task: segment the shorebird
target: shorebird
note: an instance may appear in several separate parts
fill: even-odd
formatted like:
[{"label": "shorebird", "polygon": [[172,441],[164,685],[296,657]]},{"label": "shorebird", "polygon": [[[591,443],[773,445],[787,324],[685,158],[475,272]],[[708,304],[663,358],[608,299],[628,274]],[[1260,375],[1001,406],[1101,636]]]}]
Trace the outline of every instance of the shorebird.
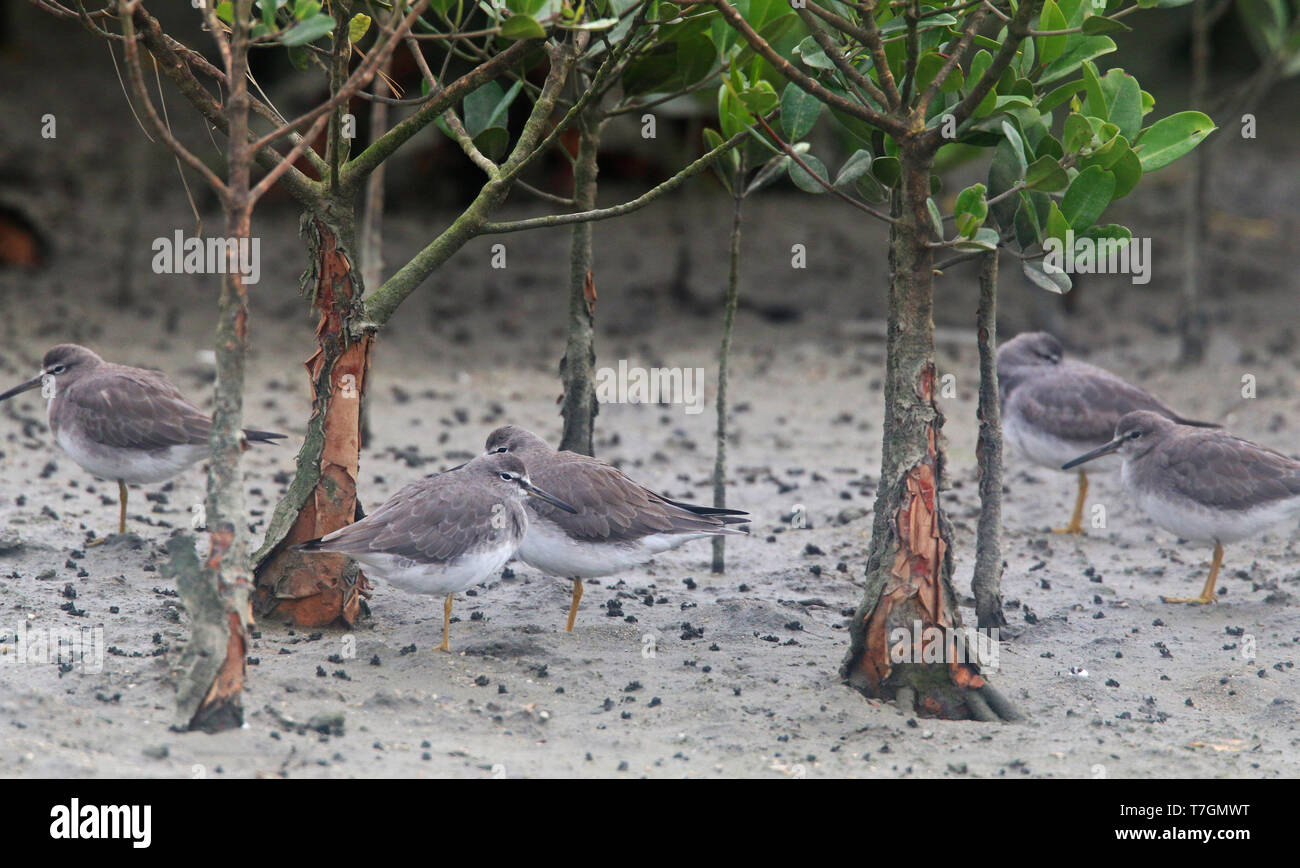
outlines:
[{"label": "shorebird", "polygon": [[[40,386],[47,401],[47,422],[59,447],[83,469],[101,479],[117,481],[119,491],[119,533],[125,533],[129,484],[149,484],[169,480],[208,454],[211,418],[184,398],[161,372],[109,363],[88,348],[73,344],[60,344],[46,352],[38,376],[0,394],[1,401]],[[285,438],[283,434],[247,429],[242,432],[247,442],[265,442]]]},{"label": "shorebird", "polygon": [[536,482],[574,506],[573,512],[562,512],[542,503],[528,502],[531,518],[527,533],[518,550],[518,557],[529,565],[553,575],[574,581],[566,632],[572,631],[583,590],[582,579],[611,575],[652,559],[656,555],[691,540],[723,534],[745,534],[731,525],[747,523],[751,518],[742,510],[703,507],[671,500],[637,483],[607,463],[579,453],[555,450],[538,436],[518,426],[503,426],[490,433],[485,447],[488,455],[508,453],[522,458]]},{"label": "shorebird", "polygon": [[1223,544],[1234,542],[1286,520],[1300,518],[1300,462],[1278,452],[1219,431],[1181,425],[1150,411],[1127,413],[1118,424],[1112,440],[1064,464],[1066,470],[1115,452],[1122,460],[1121,481],[1127,491],[1156,524],[1186,539],[1215,542],[1210,571],[1200,596],[1192,598],[1162,597],[1166,603],[1215,603],[1214,587],[1224,554]]},{"label": "shorebird", "polygon": [[575,508],[531,483],[523,461],[512,455],[488,455],[405,486],[365,518],[329,534],[293,547],[300,551],[342,553],[352,558],[371,576],[376,576],[403,590],[414,593],[445,596],[443,640],[438,650],[449,651],[449,630],[454,594],[481,583],[500,570],[516,551],[527,530],[529,518],[522,501],[527,497],[540,499],[558,511],[573,513]]},{"label": "shorebird", "polygon": [[[1041,332],[1021,333],[998,348],[997,363],[1004,438],[1032,463],[1055,470],[1074,456],[1111,438],[1122,415],[1139,410],[1151,411],[1180,424],[1205,428],[1218,428],[1216,424],[1183,418],[1152,394],[1099,367],[1063,358],[1062,346],[1054,336]],[[1052,532],[1077,535],[1083,532],[1082,520],[1088,489],[1088,473],[1079,469],[1076,503],[1069,524]],[[1119,469],[1119,461],[1111,458],[1093,467],[1094,472],[1113,472]]]}]

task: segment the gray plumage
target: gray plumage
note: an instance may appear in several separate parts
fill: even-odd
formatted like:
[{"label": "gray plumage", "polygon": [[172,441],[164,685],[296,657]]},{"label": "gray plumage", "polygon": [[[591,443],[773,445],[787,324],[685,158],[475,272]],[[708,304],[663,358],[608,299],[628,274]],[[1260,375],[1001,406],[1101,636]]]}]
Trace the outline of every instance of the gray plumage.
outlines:
[{"label": "gray plumage", "polygon": [[1081,449],[1106,442],[1111,438],[1121,417],[1128,412],[1147,410],[1185,425],[1216,427],[1213,423],[1198,422],[1181,416],[1153,394],[1101,368],[1082,362],[1063,358],[1063,348],[1055,337],[1044,332],[1021,333],[999,347],[997,360],[1000,396],[1004,418],[1017,417],[1043,435],[1071,443]]},{"label": "gray plumage", "polygon": [[502,472],[525,474],[523,463],[510,456],[485,456],[453,469],[406,485],[366,517],[321,539],[300,544],[300,550],[344,553],[355,557],[383,553],[417,564],[443,564],[469,554],[505,546],[516,549],[527,528],[527,519],[516,484],[499,478]]},{"label": "gray plumage", "polygon": [[749,522],[749,515],[745,511],[698,506],[671,500],[632,480],[616,468],[593,457],[567,451],[557,451],[535,434],[516,426],[503,426],[490,434],[485,449],[489,454],[507,452],[519,456],[528,467],[534,483],[573,506],[578,512],[572,515],[543,502],[528,502],[528,508],[539,516],[556,524],[572,539],[584,542],[601,543],[630,542],[658,534],[680,535],[743,533],[730,526]]},{"label": "gray plumage", "polygon": [[1126,487],[1153,491],[1158,496],[1180,498],[1216,511],[1235,512],[1264,508],[1300,498],[1300,462],[1274,450],[1223,432],[1181,426],[1150,412],[1137,412],[1125,416],[1117,426],[1114,436],[1126,442],[1119,450],[1129,468],[1124,475]]}]

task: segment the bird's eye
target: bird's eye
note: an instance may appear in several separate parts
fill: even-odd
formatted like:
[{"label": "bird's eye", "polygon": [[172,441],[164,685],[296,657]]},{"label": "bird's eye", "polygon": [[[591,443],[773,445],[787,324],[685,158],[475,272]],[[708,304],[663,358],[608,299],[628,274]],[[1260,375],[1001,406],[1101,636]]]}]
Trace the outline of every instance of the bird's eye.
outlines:
[{"label": "bird's eye", "polygon": [[1134,430],[1129,433],[1129,439],[1138,439],[1142,436],[1142,432],[1139,430]]},{"label": "bird's eye", "polygon": [[64,373],[66,370],[66,366],[61,364],[52,367],[49,371],[49,373],[56,375]]},{"label": "bird's eye", "polygon": [[511,481],[513,477],[510,473],[506,472],[500,473],[500,478],[506,481]]},{"label": "bird's eye", "polygon": [[493,450],[493,454],[497,454],[509,452],[508,447],[503,446]]}]

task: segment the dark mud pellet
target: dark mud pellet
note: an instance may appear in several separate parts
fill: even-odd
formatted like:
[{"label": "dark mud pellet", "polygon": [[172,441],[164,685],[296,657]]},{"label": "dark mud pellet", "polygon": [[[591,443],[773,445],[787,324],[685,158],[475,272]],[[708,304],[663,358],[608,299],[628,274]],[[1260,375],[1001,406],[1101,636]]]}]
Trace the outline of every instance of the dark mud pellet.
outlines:
[{"label": "dark mud pellet", "polygon": [[486,675],[481,675],[476,677],[473,682],[475,686],[482,687],[486,687],[490,683],[490,679]]},{"label": "dark mud pellet", "polygon": [[322,678],[327,677],[328,674],[324,668],[318,665],[316,668],[315,673],[316,677]]},{"label": "dark mud pellet", "polygon": [[405,656],[412,653],[415,653],[417,649],[416,645],[413,643],[403,647],[399,651],[399,656]]},{"label": "dark mud pellet", "polygon": [[694,579],[689,577],[682,580],[683,584],[685,585],[688,590],[694,590],[698,587]]},{"label": "dark mud pellet", "polygon": [[369,663],[371,666],[375,666],[377,667],[382,665],[380,657],[376,654],[370,658]]},{"label": "dark mud pellet", "polygon": [[652,708],[662,705],[662,700],[657,696],[651,699],[647,707]]}]

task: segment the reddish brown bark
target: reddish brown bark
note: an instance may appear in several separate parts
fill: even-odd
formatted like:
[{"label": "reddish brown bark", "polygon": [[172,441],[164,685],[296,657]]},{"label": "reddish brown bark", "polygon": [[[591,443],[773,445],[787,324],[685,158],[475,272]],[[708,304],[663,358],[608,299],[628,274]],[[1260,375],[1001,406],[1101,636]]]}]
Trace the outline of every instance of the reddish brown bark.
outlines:
[{"label": "reddish brown bark", "polygon": [[312,221],[311,231],[315,234],[315,260],[314,303],[321,315],[316,332],[318,350],[305,362],[313,394],[313,414],[303,449],[318,466],[319,476],[302,502],[290,528],[258,566],[258,611],[273,612],[299,626],[323,626],[339,621],[352,626],[360,615],[360,599],[370,588],[363,574],[349,575],[349,560],[342,555],[304,555],[290,549],[292,545],[325,535],[354,521],[357,513],[357,481],[361,432],[361,401],[366,384],[372,339],[368,332],[357,338],[353,333],[354,318],[360,315],[358,284],[348,252],[340,246],[334,230],[319,221]]}]

